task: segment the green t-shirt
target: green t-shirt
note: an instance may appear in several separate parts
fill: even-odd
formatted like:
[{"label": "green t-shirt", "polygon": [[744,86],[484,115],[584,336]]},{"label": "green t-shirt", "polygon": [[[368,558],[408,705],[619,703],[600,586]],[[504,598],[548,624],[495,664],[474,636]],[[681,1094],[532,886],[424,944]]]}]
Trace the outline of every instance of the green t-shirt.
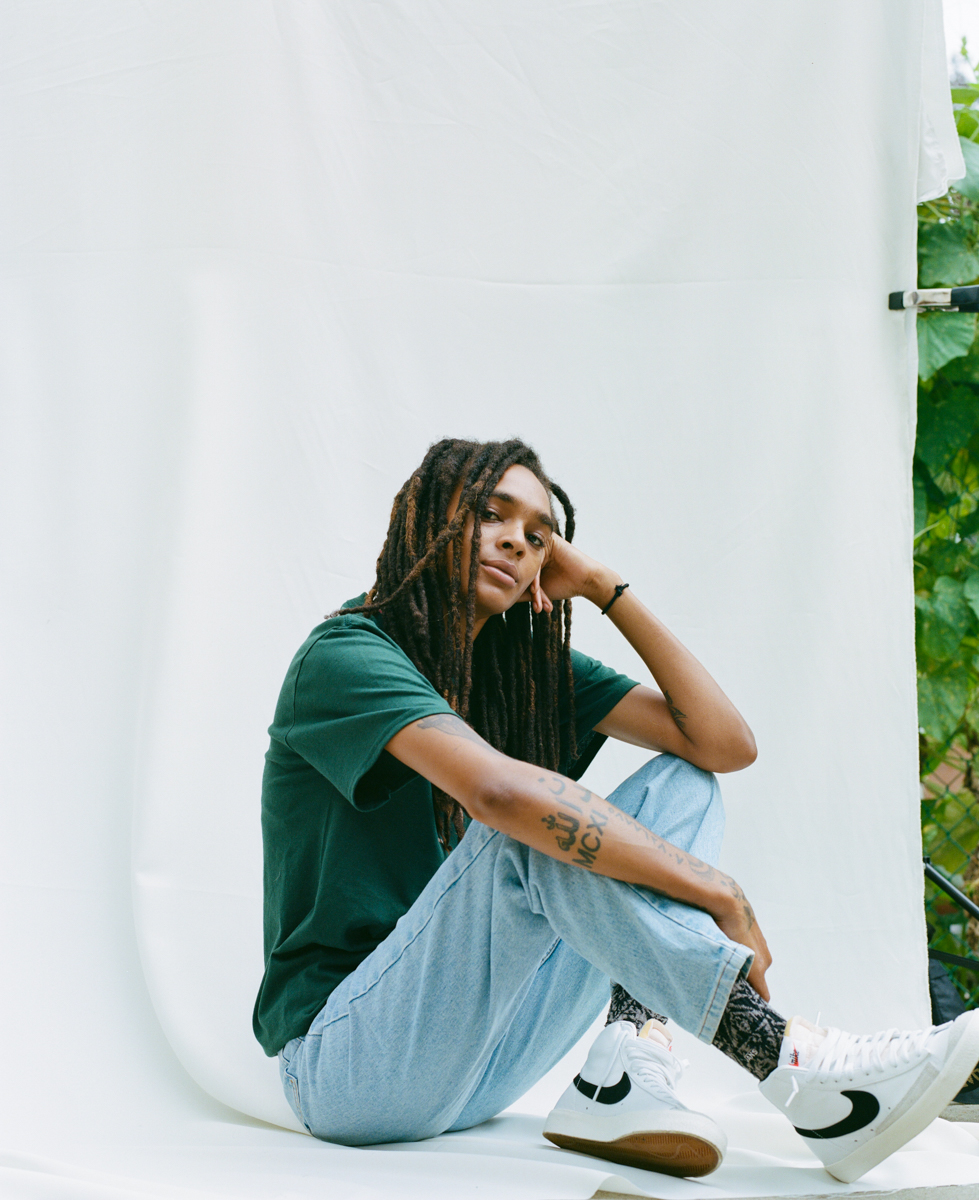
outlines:
[{"label": "green t-shirt", "polygon": [[[357,614],[333,617],[315,628],[295,656],[282,687],[270,734],[262,792],[265,972],[254,1009],[253,1026],[257,1038],[270,1057],[293,1038],[304,1034],[334,988],[389,934],[445,858],[435,830],[430,783],[386,752],[385,744],[406,725],[425,716],[453,711],[374,618]],[[586,656],[572,650],[579,755],[573,764],[561,764],[566,774],[578,779],[605,739],[591,731],[636,683]]]}]

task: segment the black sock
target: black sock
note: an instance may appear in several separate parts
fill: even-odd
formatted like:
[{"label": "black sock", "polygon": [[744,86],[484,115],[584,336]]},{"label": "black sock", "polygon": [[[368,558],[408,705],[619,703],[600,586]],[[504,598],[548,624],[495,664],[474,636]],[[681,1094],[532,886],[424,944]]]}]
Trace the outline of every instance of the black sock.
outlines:
[{"label": "black sock", "polygon": [[648,1019],[654,1019],[665,1025],[668,1018],[653,1012],[638,1002],[617,983],[613,982],[611,986],[611,1002],[606,1024],[621,1020],[630,1021],[639,1031]]},{"label": "black sock", "polygon": [[760,1080],[765,1079],[777,1066],[786,1020],[766,1003],[743,977],[739,977],[732,989],[727,1005],[721,1017],[713,1044]]}]

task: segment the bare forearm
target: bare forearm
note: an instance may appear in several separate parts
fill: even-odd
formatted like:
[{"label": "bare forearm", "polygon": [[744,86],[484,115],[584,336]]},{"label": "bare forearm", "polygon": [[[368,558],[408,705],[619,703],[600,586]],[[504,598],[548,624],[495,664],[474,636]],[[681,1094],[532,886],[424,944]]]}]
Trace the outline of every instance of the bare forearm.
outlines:
[{"label": "bare forearm", "polygon": [[664,840],[603,798],[562,775],[521,763],[509,788],[478,816],[480,820],[559,861],[626,882],[641,885],[718,917],[726,915],[740,904],[751,910],[739,886],[726,874]]},{"label": "bare forearm", "polygon": [[[608,616],[640,656],[662,692],[672,720],[691,747],[707,751],[728,765],[722,766],[712,763],[710,769],[736,769],[749,764],[755,757],[755,742],[749,726],[710,674],[695,657],[638,598],[629,588],[622,594],[609,611]],[[620,578],[610,572],[597,577],[587,597],[602,608],[611,597]]]}]

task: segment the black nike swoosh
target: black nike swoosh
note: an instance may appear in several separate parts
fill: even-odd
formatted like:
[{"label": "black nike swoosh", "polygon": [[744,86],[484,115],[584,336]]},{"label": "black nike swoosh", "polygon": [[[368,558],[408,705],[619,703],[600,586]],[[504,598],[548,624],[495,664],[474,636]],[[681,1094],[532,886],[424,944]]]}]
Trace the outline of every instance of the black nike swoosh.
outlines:
[{"label": "black nike swoosh", "polygon": [[850,1099],[852,1106],[851,1113],[835,1124],[819,1129],[806,1129],[795,1127],[797,1132],[804,1138],[824,1140],[832,1139],[854,1133],[865,1127],[875,1119],[880,1110],[879,1102],[872,1093],[853,1090],[847,1090],[840,1093]]},{"label": "black nike swoosh", "polygon": [[590,1099],[596,1099],[599,1103],[608,1104],[613,1104],[622,1100],[631,1091],[631,1083],[627,1073],[623,1072],[622,1076],[618,1083],[609,1087],[600,1087],[582,1080],[580,1074],[575,1076],[573,1083],[577,1090]]}]

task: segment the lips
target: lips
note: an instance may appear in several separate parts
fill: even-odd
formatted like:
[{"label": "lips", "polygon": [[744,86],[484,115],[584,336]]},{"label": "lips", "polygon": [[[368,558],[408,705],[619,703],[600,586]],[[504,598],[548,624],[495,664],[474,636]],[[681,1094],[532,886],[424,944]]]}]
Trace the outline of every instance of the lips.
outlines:
[{"label": "lips", "polygon": [[511,586],[517,582],[517,571],[514,565],[504,560],[486,560],[480,564],[488,574],[499,582]]}]

